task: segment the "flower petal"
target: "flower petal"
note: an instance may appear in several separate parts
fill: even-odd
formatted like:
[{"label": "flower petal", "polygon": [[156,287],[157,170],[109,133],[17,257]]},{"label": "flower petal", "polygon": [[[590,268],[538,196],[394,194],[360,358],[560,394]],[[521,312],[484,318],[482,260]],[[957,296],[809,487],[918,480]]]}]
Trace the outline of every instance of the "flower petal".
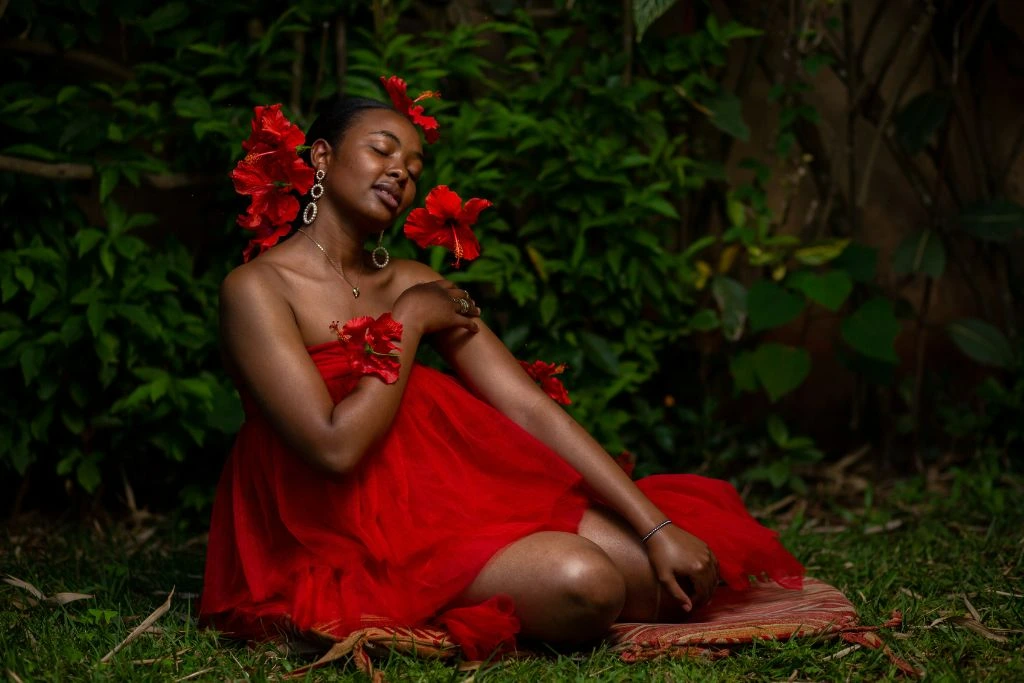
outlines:
[{"label": "flower petal", "polygon": [[466,201],[465,205],[462,209],[459,219],[460,223],[464,222],[471,226],[477,221],[480,213],[487,208],[493,206],[492,202],[486,199],[472,198]]},{"label": "flower petal", "polygon": [[427,211],[432,215],[443,220],[452,219],[457,220],[462,209],[462,201],[458,194],[453,191],[446,185],[439,185],[432,189],[428,194],[425,201]]},{"label": "flower petal", "polygon": [[427,209],[417,208],[410,212],[407,218],[403,229],[406,236],[422,248],[439,245],[452,248],[451,230],[444,230],[444,221],[430,214]]}]

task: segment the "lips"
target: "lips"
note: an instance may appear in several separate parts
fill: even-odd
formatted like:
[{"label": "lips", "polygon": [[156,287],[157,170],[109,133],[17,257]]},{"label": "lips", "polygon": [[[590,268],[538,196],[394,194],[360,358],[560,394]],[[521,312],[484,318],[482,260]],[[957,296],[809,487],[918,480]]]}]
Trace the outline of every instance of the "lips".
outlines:
[{"label": "lips", "polygon": [[379,183],[371,187],[384,204],[393,210],[398,208],[401,201],[401,195],[397,187],[383,183]]}]

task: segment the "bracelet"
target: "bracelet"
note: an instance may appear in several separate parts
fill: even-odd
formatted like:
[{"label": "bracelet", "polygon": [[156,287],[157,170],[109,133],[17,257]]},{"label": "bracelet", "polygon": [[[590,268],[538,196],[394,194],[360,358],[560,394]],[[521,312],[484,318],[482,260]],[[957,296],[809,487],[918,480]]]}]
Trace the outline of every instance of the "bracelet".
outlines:
[{"label": "bracelet", "polygon": [[642,538],[641,542],[646,543],[653,535],[666,526],[672,524],[671,520],[666,519],[666,520],[657,525]]}]

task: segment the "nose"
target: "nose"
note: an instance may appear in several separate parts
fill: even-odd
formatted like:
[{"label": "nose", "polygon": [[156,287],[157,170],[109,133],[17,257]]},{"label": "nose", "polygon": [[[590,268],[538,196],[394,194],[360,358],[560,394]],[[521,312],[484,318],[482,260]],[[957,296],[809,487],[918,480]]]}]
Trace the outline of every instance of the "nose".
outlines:
[{"label": "nose", "polygon": [[403,167],[399,166],[394,166],[387,171],[388,176],[395,179],[399,181],[405,181],[408,176],[407,172]]}]

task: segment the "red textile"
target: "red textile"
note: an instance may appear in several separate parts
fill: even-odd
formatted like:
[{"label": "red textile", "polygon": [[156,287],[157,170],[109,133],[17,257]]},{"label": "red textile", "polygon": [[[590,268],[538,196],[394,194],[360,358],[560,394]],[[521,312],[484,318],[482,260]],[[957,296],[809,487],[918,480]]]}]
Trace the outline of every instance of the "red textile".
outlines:
[{"label": "red textile", "polygon": [[[541,529],[574,532],[590,500],[577,473],[560,457],[449,376],[418,364],[413,369],[392,428],[379,446],[348,476],[327,476],[288,451],[251,400],[243,396],[247,416],[223,471],[214,504],[200,614],[201,622],[243,639],[269,637],[291,628],[339,639],[367,624],[414,627],[446,623],[463,651],[478,652],[513,639],[519,623],[500,599],[474,607],[443,611],[500,548]],[[765,575],[798,587],[804,568],[779,544],[776,534],[753,521],[730,484],[692,475],[663,475],[639,480],[638,485],[678,525],[705,540],[718,557],[722,577],[737,590],[749,585],[748,577]],[[339,401],[360,381],[380,381],[375,378],[354,379],[342,345],[332,342],[309,348],[334,400]]]}]

